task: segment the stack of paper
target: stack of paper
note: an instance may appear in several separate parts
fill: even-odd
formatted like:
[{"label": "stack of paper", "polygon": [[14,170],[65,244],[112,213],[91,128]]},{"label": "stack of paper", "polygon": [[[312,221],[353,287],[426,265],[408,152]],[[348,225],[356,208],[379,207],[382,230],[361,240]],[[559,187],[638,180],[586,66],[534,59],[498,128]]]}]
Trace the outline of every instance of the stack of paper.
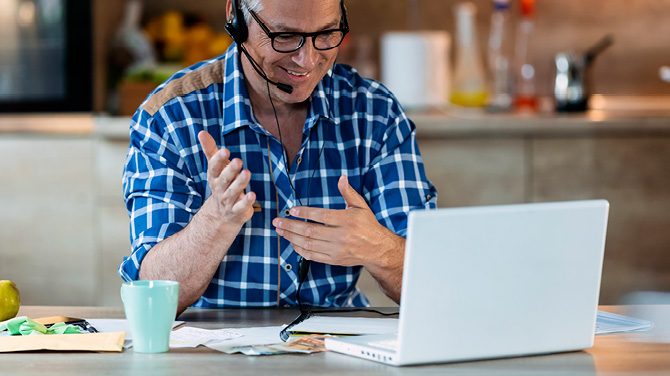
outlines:
[{"label": "stack of paper", "polygon": [[634,318],[602,311],[598,311],[596,323],[596,328],[595,335],[625,332],[645,331],[649,330],[653,327],[653,323],[649,321]]},{"label": "stack of paper", "polygon": [[227,329],[211,330],[193,327],[183,327],[171,332],[169,347],[171,348],[196,347],[200,345],[206,345],[241,337],[244,335]]}]

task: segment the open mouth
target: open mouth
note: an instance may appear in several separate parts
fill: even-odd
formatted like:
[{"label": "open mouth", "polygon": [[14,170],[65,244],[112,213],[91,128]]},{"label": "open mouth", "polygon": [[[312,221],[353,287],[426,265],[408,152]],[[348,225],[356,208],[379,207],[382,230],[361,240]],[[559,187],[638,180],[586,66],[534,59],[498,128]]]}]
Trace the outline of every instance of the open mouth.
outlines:
[{"label": "open mouth", "polygon": [[301,72],[284,68],[281,69],[287,74],[287,75],[290,79],[295,80],[303,80],[307,78],[308,77],[310,72]]}]

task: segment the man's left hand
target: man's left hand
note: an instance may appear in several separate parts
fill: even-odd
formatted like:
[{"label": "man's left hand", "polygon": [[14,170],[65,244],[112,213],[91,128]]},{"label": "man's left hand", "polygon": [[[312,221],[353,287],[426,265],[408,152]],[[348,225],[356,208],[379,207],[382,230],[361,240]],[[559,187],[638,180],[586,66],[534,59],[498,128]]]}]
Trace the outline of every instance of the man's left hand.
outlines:
[{"label": "man's left hand", "polygon": [[293,207],[290,211],[292,216],[318,222],[313,223],[285,218],[275,218],[272,223],[277,229],[278,234],[291,242],[296,252],[308,260],[334,265],[349,266],[363,265],[374,274],[383,270],[402,268],[404,253],[404,239],[380,224],[366,202],[348,183],[347,177],[342,175],[338,183],[338,188],[347,205],[346,209],[340,210],[305,207]]}]

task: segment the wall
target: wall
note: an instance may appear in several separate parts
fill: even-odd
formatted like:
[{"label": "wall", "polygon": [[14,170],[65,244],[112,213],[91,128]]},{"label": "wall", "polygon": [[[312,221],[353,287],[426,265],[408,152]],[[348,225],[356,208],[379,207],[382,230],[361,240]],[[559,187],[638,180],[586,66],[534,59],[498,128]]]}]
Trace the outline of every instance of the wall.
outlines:
[{"label": "wall", "polygon": [[[609,32],[614,36],[615,44],[596,60],[593,71],[595,92],[606,94],[670,94],[670,85],[658,79],[658,68],[663,65],[670,65],[670,24],[664,16],[670,14],[670,0],[649,0],[639,1],[617,0],[564,0],[560,1],[537,0],[537,7],[535,35],[530,45],[538,78],[538,93],[548,95],[552,93],[553,57],[559,51],[572,50],[580,53]],[[370,34],[376,42],[383,31],[410,29],[411,4],[419,4],[418,14],[420,29],[431,30],[447,30],[454,35],[454,19],[452,9],[457,2],[453,0],[347,0],[353,34]],[[487,44],[491,6],[488,0],[472,0],[479,10],[477,18],[480,43],[480,48],[484,48]],[[373,15],[376,22],[368,22]],[[515,5],[513,10],[518,13]]]},{"label": "wall", "polygon": [[[550,95],[552,91],[553,57],[557,52],[572,49],[580,53],[605,35],[611,32],[616,42],[594,63],[593,76],[594,92],[606,94],[670,94],[670,84],[662,82],[658,77],[658,68],[663,65],[670,65],[670,22],[666,21],[670,10],[670,0],[564,0],[560,1],[537,0],[536,32],[531,44],[533,59],[538,77],[538,92],[542,95]],[[373,39],[373,59],[377,62],[379,37],[383,31],[411,29],[409,16],[416,13],[420,30],[447,30],[453,34],[454,24],[452,8],[457,2],[453,0],[345,0],[348,10],[352,38],[365,34]],[[101,111],[105,109],[106,97],[106,59],[108,46],[122,14],[124,1],[94,0],[95,54],[95,109]],[[175,0],[145,0],[147,13],[154,13],[169,8],[202,13],[209,20],[212,26],[220,30],[225,18],[225,1],[192,0],[186,2]],[[480,47],[486,46],[491,4],[488,0],[473,0],[479,10],[477,19],[479,27]],[[344,50],[340,61],[352,63],[355,51],[350,51],[348,57]]]}]

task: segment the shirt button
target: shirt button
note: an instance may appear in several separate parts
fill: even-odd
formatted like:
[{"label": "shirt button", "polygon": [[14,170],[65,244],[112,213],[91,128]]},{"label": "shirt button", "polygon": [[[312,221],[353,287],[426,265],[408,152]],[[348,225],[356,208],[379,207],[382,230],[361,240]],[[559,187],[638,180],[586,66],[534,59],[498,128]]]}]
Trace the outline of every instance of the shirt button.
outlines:
[{"label": "shirt button", "polygon": [[284,268],[285,268],[286,271],[288,271],[292,270],[292,265],[290,264],[285,264]]},{"label": "shirt button", "polygon": [[302,156],[299,156],[296,161],[298,165],[299,164],[302,162]]},{"label": "shirt button", "polygon": [[285,209],[284,214],[286,217],[290,216],[290,212],[289,209]]}]

